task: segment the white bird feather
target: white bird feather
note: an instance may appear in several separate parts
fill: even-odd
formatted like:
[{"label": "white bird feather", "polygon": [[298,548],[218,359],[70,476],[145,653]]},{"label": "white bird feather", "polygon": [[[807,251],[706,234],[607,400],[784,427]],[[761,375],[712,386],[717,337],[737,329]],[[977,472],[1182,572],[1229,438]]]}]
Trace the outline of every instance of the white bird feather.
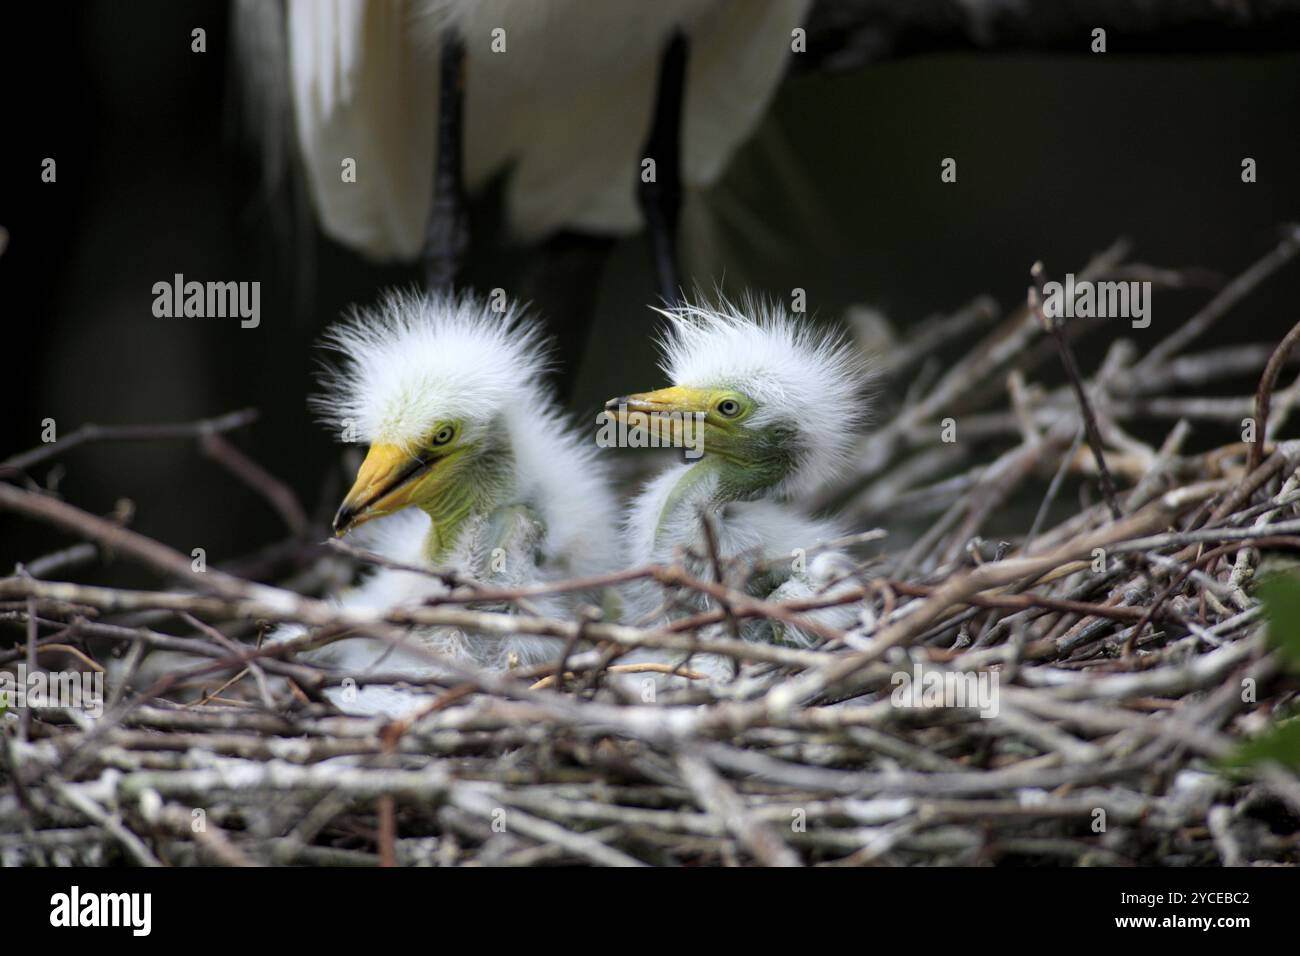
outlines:
[{"label": "white bird feather", "polygon": [[[452,419],[461,424],[460,442],[467,447],[487,447],[490,440],[508,448],[508,475],[491,499],[458,524],[451,540],[441,539],[436,566],[471,581],[496,587],[515,587],[606,572],[614,565],[617,506],[594,446],[567,425],[541,380],[546,367],[545,345],[532,320],[512,304],[501,314],[476,298],[389,294],[376,309],[362,310],[327,334],[327,345],[342,356],[342,364],[325,372],[325,391],[312,404],[331,429],[356,431],[354,440],[415,450],[432,423]],[[384,686],[364,687],[366,671],[429,677],[439,671],[422,648],[491,668],[535,664],[557,656],[559,641],[530,635],[502,637],[443,628],[414,630],[411,649],[396,649],[368,637],[338,641],[314,653],[317,661],[359,675],[360,692],[332,690],[329,696],[349,711],[395,713],[415,703],[412,694]],[[411,507],[371,522],[357,532],[361,545],[401,564],[433,568],[430,558],[432,519],[418,508]],[[336,600],[344,607],[388,609],[418,604],[447,590],[440,578],[383,567]],[[541,614],[569,618],[580,603],[597,597],[580,593],[531,599]],[[281,640],[302,632],[291,628],[277,635]]]},{"label": "white bird feather", "polygon": [[[264,136],[282,135],[291,127],[305,166],[314,208],[326,234],[376,260],[410,260],[420,254],[435,170],[439,35],[447,24],[456,24],[467,45],[465,183],[474,191],[509,167],[506,216],[512,233],[526,241],[565,228],[614,235],[633,233],[641,224],[634,186],[654,106],[660,55],[671,30],[681,27],[690,39],[682,129],[682,178],[689,190],[716,183],[732,154],[752,134],[789,62],[793,29],[799,26],[812,0],[391,0],[287,0],[287,108],[293,116],[263,119]],[[260,0],[237,0],[241,36],[273,37],[274,6]],[[256,100],[276,96],[264,64],[250,62],[265,49],[246,55]],[[345,182],[340,173],[344,159],[356,160],[356,182]],[[496,30],[504,30],[505,52],[492,51]]]},{"label": "white bird feather", "polygon": [[[731,583],[762,599],[783,600],[827,593],[826,571],[848,562],[831,544],[849,533],[838,521],[806,515],[798,497],[830,479],[845,464],[857,434],[865,423],[872,369],[862,352],[839,335],[819,331],[774,307],[750,300],[741,304],[687,305],[664,313],[670,324],[663,341],[663,370],[675,387],[714,393],[720,390],[745,394],[754,404],[743,426],[756,431],[781,426],[792,466],[762,487],[738,497],[730,493],[718,469],[702,470],[703,480],[695,480],[697,469],[709,469],[709,440],[706,434],[701,460],[671,465],[648,482],[625,513],[625,533],[634,563],[670,564],[686,554],[688,571],[708,580],[715,575],[701,518],[714,528],[717,552],[724,566],[736,562],[746,569]],[[808,613],[810,618],[841,629],[853,623],[854,611],[842,605]],[[635,614],[652,614],[661,599],[653,585],[639,587],[630,602]],[[790,626],[779,629],[782,640],[807,646],[814,637]],[[711,605],[709,598],[698,594],[683,610],[694,611]],[[706,662],[706,670],[716,672],[718,662]],[[750,628],[750,636],[773,632]]]}]

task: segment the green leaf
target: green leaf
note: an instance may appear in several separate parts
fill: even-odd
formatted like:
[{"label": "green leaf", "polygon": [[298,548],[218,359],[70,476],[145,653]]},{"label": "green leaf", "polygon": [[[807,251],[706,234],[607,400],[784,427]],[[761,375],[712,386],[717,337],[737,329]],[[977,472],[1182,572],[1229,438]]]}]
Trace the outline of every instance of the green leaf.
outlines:
[{"label": "green leaf", "polygon": [[[1268,623],[1268,639],[1292,669],[1300,669],[1300,575],[1293,572],[1272,574],[1261,579],[1257,589]],[[1247,768],[1266,762],[1274,762],[1291,769],[1300,769],[1300,717],[1284,715],[1260,736],[1243,742],[1220,763],[1227,770]]]},{"label": "green leaf", "polygon": [[1276,725],[1259,737],[1244,742],[1222,763],[1229,768],[1244,768],[1271,761],[1293,769],[1300,769],[1300,719],[1290,719]]},{"label": "green leaf", "polygon": [[1259,583],[1258,593],[1262,600],[1269,624],[1268,631],[1270,642],[1277,647],[1292,666],[1300,666],[1300,575],[1277,575],[1269,577]]}]

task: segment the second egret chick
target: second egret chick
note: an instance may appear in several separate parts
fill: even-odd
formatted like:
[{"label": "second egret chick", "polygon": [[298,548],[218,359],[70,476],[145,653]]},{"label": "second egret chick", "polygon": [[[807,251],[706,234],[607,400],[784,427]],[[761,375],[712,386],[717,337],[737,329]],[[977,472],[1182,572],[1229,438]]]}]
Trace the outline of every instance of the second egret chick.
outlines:
[{"label": "second egret chick", "polygon": [[[328,333],[327,344],[342,356],[343,364],[326,374],[326,393],[314,401],[327,423],[351,440],[369,442],[369,450],[333,522],[340,536],[374,520],[363,543],[390,560],[451,573],[473,584],[511,588],[602,572],[611,568],[617,507],[594,450],[566,425],[541,379],[546,369],[546,347],[535,326],[514,305],[502,313],[471,297],[391,295],[377,309],[360,312]],[[366,638],[352,638],[325,646],[315,659],[355,673],[364,690],[356,700],[336,700],[349,710],[394,712],[412,704],[411,698],[383,687],[364,687],[364,670],[430,675],[435,670],[427,656]],[[558,655],[560,642],[550,638],[467,633],[453,628],[428,628],[412,634],[415,645],[491,668],[536,664]],[[438,577],[383,567],[340,599],[343,606],[377,608],[420,603],[447,589]],[[587,595],[556,595],[529,599],[541,614],[567,617]]]},{"label": "second egret chick", "polygon": [[[717,308],[692,304],[663,312],[668,321],[662,366],[673,386],[611,399],[605,409],[629,425],[647,421],[650,430],[670,431],[674,445],[696,446],[697,459],[673,465],[648,482],[632,504],[625,523],[634,563],[668,564],[681,557],[695,577],[713,580],[713,549],[723,568],[733,568],[727,583],[757,598],[777,600],[814,596],[834,579],[834,566],[850,563],[831,544],[847,534],[836,522],[806,515],[798,500],[831,477],[845,461],[864,419],[869,370],[862,353],[842,338],[797,322],[780,308],[746,300],[742,308],[724,301]],[[744,637],[808,646],[815,637],[779,621],[745,630]],[[839,606],[810,613],[808,617],[839,629],[851,625],[855,611],[849,606]],[[658,601],[654,586],[646,584],[633,608],[643,614]],[[687,614],[710,604],[698,593],[683,611]]]}]

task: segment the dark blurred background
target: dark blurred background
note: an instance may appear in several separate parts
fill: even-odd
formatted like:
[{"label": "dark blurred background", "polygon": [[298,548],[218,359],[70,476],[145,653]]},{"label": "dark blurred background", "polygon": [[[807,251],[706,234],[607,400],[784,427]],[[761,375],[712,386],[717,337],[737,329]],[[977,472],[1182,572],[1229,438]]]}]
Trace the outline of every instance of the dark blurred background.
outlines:
[{"label": "dark blurred background", "polygon": [[[1111,35],[1111,53],[947,53],[911,56],[842,72],[795,69],[780,90],[765,126],[736,158],[708,206],[714,242],[688,241],[687,279],[786,297],[794,287],[806,288],[810,310],[831,321],[856,302],[877,307],[899,330],[987,291],[1006,309],[1023,299],[1028,264],[1040,257],[1060,276],[1121,235],[1134,240],[1136,258],[1163,266],[1201,266],[1230,277],[1276,244],[1278,224],[1300,219],[1300,55],[1285,50],[1233,55],[1124,54],[1122,36]],[[231,440],[293,488],[313,515],[333,509],[344,482],[339,449],[307,413],[319,333],[350,304],[371,302],[383,286],[417,282],[419,270],[375,267],[340,247],[294,227],[286,205],[264,195],[255,153],[242,142],[226,3],[95,0],[22,12],[7,4],[0,223],[10,234],[1,262],[0,459],[40,443],[41,419],[54,418],[64,436],[81,424],[181,422],[255,406],[261,417]],[[284,536],[273,510],[185,440],[84,445],[33,471],[82,508],[105,514],[123,497],[136,503],[133,526],[186,552],[201,545],[216,564]],[[584,354],[571,356],[573,409],[587,422],[609,395],[659,383],[648,335],[655,294],[646,249],[640,237],[617,243],[599,280],[596,315]],[[154,318],[152,285],[179,272],[188,278],[261,281],[261,326],[245,331],[237,320]],[[1300,271],[1293,264],[1254,294],[1202,344],[1277,340],[1300,318]],[[529,258],[494,232],[491,195],[477,206],[470,275],[477,284],[515,291]],[[1152,327],[1140,334],[1118,325],[1081,344],[1080,361],[1090,370],[1113,334],[1144,335],[1147,348],[1193,312],[1208,291],[1158,292]],[[0,568],[48,552],[70,538],[0,513]],[[956,185],[941,184],[938,164],[949,155],[959,162]],[[1258,183],[1242,184],[1239,164],[1248,155],[1258,162]],[[45,156],[57,158],[57,184],[39,182]],[[192,53],[190,31],[207,29],[207,53]]]}]

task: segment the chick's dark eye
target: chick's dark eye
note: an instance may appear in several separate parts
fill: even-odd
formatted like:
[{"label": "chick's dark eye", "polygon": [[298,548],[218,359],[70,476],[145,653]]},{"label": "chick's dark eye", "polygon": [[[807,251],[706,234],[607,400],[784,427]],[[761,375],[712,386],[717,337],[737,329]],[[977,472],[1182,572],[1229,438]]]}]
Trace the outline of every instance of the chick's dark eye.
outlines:
[{"label": "chick's dark eye", "polygon": [[734,399],[724,399],[717,404],[717,411],[722,415],[726,417],[733,417],[739,414],[740,410],[740,403]]},{"label": "chick's dark eye", "polygon": [[432,439],[432,445],[437,446],[444,445],[451,441],[454,434],[454,429],[449,426],[444,426],[435,433]]}]

